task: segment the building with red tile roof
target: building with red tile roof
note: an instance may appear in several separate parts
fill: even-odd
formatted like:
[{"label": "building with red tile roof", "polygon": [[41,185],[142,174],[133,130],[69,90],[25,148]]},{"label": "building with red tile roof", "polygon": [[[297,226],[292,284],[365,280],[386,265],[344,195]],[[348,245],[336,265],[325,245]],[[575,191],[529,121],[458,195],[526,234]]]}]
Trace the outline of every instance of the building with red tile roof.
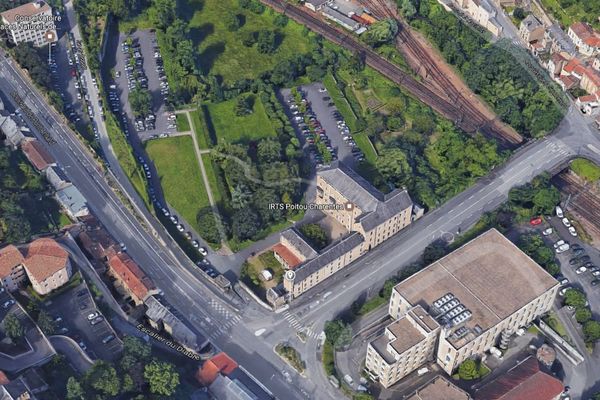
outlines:
[{"label": "building with red tile roof", "polygon": [[55,161],[45,148],[40,144],[40,142],[34,139],[30,139],[32,140],[27,140],[22,143],[21,148],[23,152],[27,158],[31,163],[38,171],[42,171],[51,165],[55,164]]},{"label": "building with red tile roof", "polygon": [[592,56],[600,53],[600,34],[592,28],[589,24],[582,22],[576,22],[569,27],[568,31],[568,35],[572,40],[582,54],[588,56]]},{"label": "building with red tile roof", "polygon": [[272,250],[276,259],[286,268],[293,269],[297,266],[302,263],[302,260],[298,257],[289,249],[282,243],[278,243],[272,247]]},{"label": "building with red tile roof", "polygon": [[10,291],[14,291],[17,290],[19,285],[26,280],[26,275],[23,266],[24,257],[20,250],[15,245],[8,245],[0,250],[0,278],[3,287]]},{"label": "building with red tile roof", "polygon": [[554,377],[540,370],[539,364],[535,357],[531,356],[530,357],[504,374],[480,388],[474,395],[474,400],[552,400],[559,399],[564,391],[564,387],[561,381]]},{"label": "building with red tile roof", "polygon": [[55,240],[47,238],[42,238],[31,242],[27,247],[25,251],[25,259],[23,262],[28,277],[35,291],[41,295],[45,295],[67,283],[72,274],[72,267],[69,258],[69,253],[59,244]]},{"label": "building with red tile roof", "polygon": [[208,386],[215,381],[220,374],[227,375],[231,374],[234,370],[238,368],[238,364],[230,357],[225,352],[221,352],[206,361],[196,374],[197,379],[203,386]]},{"label": "building with red tile roof", "polygon": [[591,67],[586,67],[583,72],[580,84],[581,88],[585,90],[589,93],[594,93],[600,90],[600,72],[596,70]]},{"label": "building with red tile roof", "polygon": [[136,305],[140,305],[148,296],[157,292],[156,287],[153,282],[126,253],[120,253],[111,257],[108,262],[109,267],[108,274],[116,279],[115,285],[121,288],[130,296]]},{"label": "building with red tile roof", "polygon": [[104,261],[116,255],[120,250],[117,244],[109,234],[102,227],[97,229],[85,230],[80,232],[78,239],[81,246],[93,259]]}]

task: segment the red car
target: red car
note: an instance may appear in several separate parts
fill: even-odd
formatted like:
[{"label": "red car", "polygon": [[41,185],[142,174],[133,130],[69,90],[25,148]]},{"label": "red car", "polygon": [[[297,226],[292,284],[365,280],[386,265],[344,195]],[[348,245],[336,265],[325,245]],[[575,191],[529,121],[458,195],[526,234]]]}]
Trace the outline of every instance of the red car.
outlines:
[{"label": "red car", "polygon": [[76,76],[76,72],[75,69],[71,69],[70,72],[72,77],[75,77]]},{"label": "red car", "polygon": [[540,217],[535,217],[530,220],[530,224],[534,226],[542,223],[542,218]]}]

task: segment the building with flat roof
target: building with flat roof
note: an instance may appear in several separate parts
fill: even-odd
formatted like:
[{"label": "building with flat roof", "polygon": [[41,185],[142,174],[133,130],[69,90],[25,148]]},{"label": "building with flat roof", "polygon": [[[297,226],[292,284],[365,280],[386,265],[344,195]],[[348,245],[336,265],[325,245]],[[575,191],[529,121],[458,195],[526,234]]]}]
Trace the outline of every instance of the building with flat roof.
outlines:
[{"label": "building with flat roof", "polygon": [[406,400],[472,400],[471,396],[466,392],[459,388],[443,377],[438,375],[430,381],[415,391],[415,393]]},{"label": "building with flat roof", "polygon": [[29,42],[38,47],[44,45],[57,41],[57,32],[51,7],[46,2],[37,0],[19,6],[1,13],[0,16],[8,41],[16,45],[22,42]]},{"label": "building with flat roof", "polygon": [[[497,344],[501,336],[505,338],[550,310],[560,284],[555,279],[511,242],[494,228],[476,238],[397,285],[392,292],[388,312],[396,321],[386,329],[386,333],[368,345],[365,370],[387,388],[420,366],[426,360],[436,361],[449,375],[466,359],[479,356]],[[411,325],[414,329],[398,330],[399,335],[409,337],[400,339],[393,329],[399,323],[405,326]],[[428,340],[427,334],[436,333],[437,340]],[[404,343],[398,349],[392,343]],[[439,325],[438,329],[432,321]]]}]

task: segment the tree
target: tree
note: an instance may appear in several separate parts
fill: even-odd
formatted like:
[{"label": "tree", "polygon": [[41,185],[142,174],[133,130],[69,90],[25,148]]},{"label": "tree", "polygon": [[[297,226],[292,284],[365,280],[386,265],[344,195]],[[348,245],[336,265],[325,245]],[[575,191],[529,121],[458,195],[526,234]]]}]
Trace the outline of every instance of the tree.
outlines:
[{"label": "tree", "polygon": [[589,308],[578,308],[575,313],[575,317],[578,323],[583,324],[590,320],[592,316],[592,314]]},{"label": "tree", "polygon": [[43,310],[39,312],[37,320],[37,324],[44,333],[48,335],[52,335],[54,332],[56,327],[55,324],[54,320],[48,315],[48,313]]},{"label": "tree", "polygon": [[471,380],[478,379],[480,376],[478,367],[477,362],[471,359],[468,359],[461,363],[459,367],[458,372],[460,379],[467,380]]},{"label": "tree", "polygon": [[581,308],[585,307],[587,302],[585,294],[581,291],[573,288],[570,288],[566,290],[564,297],[564,301],[565,305],[570,306],[577,308]]},{"label": "tree", "polygon": [[262,30],[258,32],[256,44],[257,42],[257,49],[260,53],[265,54],[269,54],[273,53],[276,49],[276,35],[274,31],[268,30]]},{"label": "tree", "polygon": [[336,319],[338,320],[330,321],[326,322],[324,331],[326,336],[326,340],[333,345],[336,350],[341,349],[350,344],[352,339],[352,329],[349,324],[345,324],[342,320]]},{"label": "tree", "polygon": [[289,20],[290,19],[286,16],[278,13],[275,17],[274,20],[274,24],[277,26],[282,28],[286,26]]},{"label": "tree", "polygon": [[259,142],[257,148],[257,155],[259,163],[264,163],[265,164],[281,160],[281,144],[275,139],[268,139],[264,139]]},{"label": "tree", "polygon": [[144,368],[144,379],[149,383],[151,393],[166,396],[170,396],[174,394],[179,384],[179,374],[175,369],[173,365],[165,362],[161,362],[154,360]]},{"label": "tree", "polygon": [[372,46],[378,46],[382,44],[387,43],[394,39],[398,32],[398,24],[396,20],[388,18],[376,22],[370,26],[369,30],[365,33],[365,39],[368,44]]},{"label": "tree", "polygon": [[232,230],[235,237],[242,241],[253,237],[257,233],[260,226],[260,222],[258,216],[253,210],[249,209],[242,209],[235,212],[232,219]]},{"label": "tree", "polygon": [[153,6],[149,8],[149,17],[153,24],[153,25],[162,30],[164,30],[175,20],[176,16],[176,3],[171,0],[153,0]]},{"label": "tree", "polygon": [[583,334],[584,332],[586,342],[592,342],[592,343],[597,341],[600,340],[600,324],[599,322],[594,320],[590,320],[585,323],[583,327]]},{"label": "tree", "polygon": [[228,13],[225,17],[224,23],[228,31],[233,32],[238,31],[241,26],[241,20],[242,16],[236,14],[230,13]]},{"label": "tree", "polygon": [[400,187],[405,186],[409,183],[412,172],[406,156],[402,150],[398,148],[385,148],[380,154],[375,163],[377,169],[385,179],[396,187]]},{"label": "tree", "polygon": [[412,0],[401,0],[399,3],[399,10],[405,18],[409,19],[409,20],[416,15],[417,11],[417,10]]},{"label": "tree", "polygon": [[66,387],[67,395],[66,393],[67,400],[84,400],[84,392],[82,386],[76,378],[71,376],[67,381]]},{"label": "tree", "polygon": [[222,240],[226,240],[226,237],[222,237],[222,233],[226,236],[228,232],[228,228],[227,226],[219,214],[213,212],[213,211],[209,206],[199,211],[197,219],[199,230],[198,232],[202,238],[211,243],[216,244],[220,243]]},{"label": "tree", "polygon": [[308,241],[316,250],[320,250],[327,246],[329,241],[326,232],[320,225],[313,223],[302,225],[299,229],[300,231]]},{"label": "tree", "polygon": [[553,186],[549,186],[551,187],[541,189],[533,196],[534,212],[536,214],[551,214],[556,206],[560,201],[560,192]]},{"label": "tree", "polygon": [[254,98],[252,95],[243,94],[238,97],[235,102],[234,111],[236,116],[242,116],[251,114],[253,112]]},{"label": "tree", "polygon": [[519,21],[525,19],[526,15],[524,9],[520,7],[516,7],[513,11],[513,17]]},{"label": "tree", "polygon": [[125,374],[123,377],[122,392],[132,392],[136,390],[136,386],[130,374]]},{"label": "tree", "polygon": [[24,328],[21,323],[21,322],[18,318],[14,313],[10,313],[5,317],[3,322],[4,326],[4,331],[6,335],[14,341],[22,339],[24,332]]},{"label": "tree", "polygon": [[422,256],[424,264],[428,265],[436,261],[444,256],[448,253],[448,248],[447,243],[441,240],[436,240],[428,245],[424,250]]},{"label": "tree", "polygon": [[255,44],[257,39],[257,35],[256,32],[248,31],[242,31],[240,35],[239,35],[243,45],[247,47],[251,47]]},{"label": "tree", "polygon": [[95,362],[92,366],[86,373],[83,379],[85,388],[86,386],[97,392],[102,396],[108,397],[117,395],[120,390],[120,381],[117,375],[115,368],[111,366],[108,362],[101,360]]},{"label": "tree", "polygon": [[138,363],[141,362],[143,363],[149,360],[151,353],[151,346],[140,339],[133,336],[126,336],[123,340],[123,355],[120,361],[121,370],[128,371]]},{"label": "tree", "polygon": [[151,111],[152,105],[152,98],[150,92],[146,89],[141,88],[140,86],[136,86],[129,94],[129,100],[131,108],[133,112],[136,117],[142,117],[146,115]]}]

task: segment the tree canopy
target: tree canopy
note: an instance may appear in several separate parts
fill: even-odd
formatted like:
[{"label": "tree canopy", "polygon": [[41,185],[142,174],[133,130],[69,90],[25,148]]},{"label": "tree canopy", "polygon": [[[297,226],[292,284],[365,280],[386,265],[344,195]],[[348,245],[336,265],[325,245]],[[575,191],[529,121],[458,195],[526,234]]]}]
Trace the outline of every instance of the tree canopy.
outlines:
[{"label": "tree canopy", "polygon": [[302,225],[299,229],[302,234],[314,248],[318,251],[326,247],[329,241],[326,233],[324,229],[320,225],[313,223]]},{"label": "tree canopy", "polygon": [[155,360],[144,367],[144,376],[150,387],[150,392],[156,394],[166,396],[170,396],[174,394],[180,382],[179,378],[179,374],[171,363],[161,362]]}]

